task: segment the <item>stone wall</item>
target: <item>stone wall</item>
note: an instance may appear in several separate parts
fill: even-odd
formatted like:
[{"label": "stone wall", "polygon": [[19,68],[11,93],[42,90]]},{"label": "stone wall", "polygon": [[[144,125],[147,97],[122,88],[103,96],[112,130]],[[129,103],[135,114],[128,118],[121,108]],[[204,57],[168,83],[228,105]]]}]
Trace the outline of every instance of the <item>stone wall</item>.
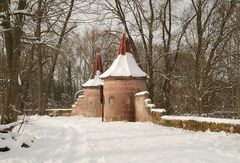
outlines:
[{"label": "stone wall", "polygon": [[72,109],[46,109],[46,114],[50,116],[70,116],[72,112]]},{"label": "stone wall", "polygon": [[84,88],[84,104],[83,115],[86,117],[100,117],[102,116],[102,112],[100,100],[100,88],[98,87],[90,87],[88,88]]},{"label": "stone wall", "polygon": [[[136,94],[135,95],[135,113],[136,111],[135,117],[136,121],[141,121],[143,122],[148,121],[157,124],[169,127],[183,128],[183,129],[195,131],[208,131],[219,132],[221,131],[233,133],[240,133],[240,120],[224,119],[220,119],[212,118],[214,120],[219,122],[211,122],[211,118],[198,117],[202,119],[200,120],[202,121],[192,120],[190,119],[192,118],[186,118],[186,117],[181,120],[181,118],[176,119],[172,119],[170,118],[174,116],[169,116],[163,115],[166,113],[164,109],[158,109],[154,108],[154,104],[151,104],[151,100],[149,99],[148,98],[148,92],[140,92]],[[226,122],[220,122],[223,121],[223,120]],[[228,123],[228,121],[230,122],[232,123]]]},{"label": "stone wall", "polygon": [[200,122],[193,120],[167,120],[163,118],[160,118],[159,121],[155,121],[155,123],[157,123],[161,125],[171,127],[182,128],[187,130],[196,131],[209,131],[207,130],[214,132],[218,132],[222,131],[230,133],[240,133],[240,125],[230,124],[219,123],[211,122],[203,122],[205,121]]},{"label": "stone wall", "polygon": [[104,101],[105,99],[104,106],[104,117],[105,121],[135,121],[135,100],[134,96],[137,92],[146,90],[146,80],[144,79],[124,78],[122,79],[111,78],[109,79],[105,79],[104,82]]},{"label": "stone wall", "polygon": [[72,111],[71,115],[83,115],[84,107],[84,96],[82,95],[81,97],[80,95],[74,105],[72,105]]}]

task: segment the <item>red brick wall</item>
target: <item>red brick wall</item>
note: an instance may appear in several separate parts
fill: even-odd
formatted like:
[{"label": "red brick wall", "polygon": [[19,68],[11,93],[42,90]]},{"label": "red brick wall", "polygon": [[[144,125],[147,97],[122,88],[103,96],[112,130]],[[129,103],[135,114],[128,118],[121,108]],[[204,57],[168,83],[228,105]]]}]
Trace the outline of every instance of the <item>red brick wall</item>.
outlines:
[{"label": "red brick wall", "polygon": [[110,78],[104,80],[104,117],[105,121],[124,121],[122,120],[131,121],[135,121],[135,103],[134,96],[137,92],[146,90],[146,80],[144,79],[129,79],[129,78],[125,80],[123,79],[116,79]]},{"label": "red brick wall", "polygon": [[78,97],[77,102],[77,103],[73,109],[71,115],[83,115],[84,105],[84,98],[85,97],[82,96]]},{"label": "red brick wall", "polygon": [[96,87],[92,87],[94,88],[84,88],[84,116],[89,117],[101,117],[102,115],[100,99],[100,89]]}]

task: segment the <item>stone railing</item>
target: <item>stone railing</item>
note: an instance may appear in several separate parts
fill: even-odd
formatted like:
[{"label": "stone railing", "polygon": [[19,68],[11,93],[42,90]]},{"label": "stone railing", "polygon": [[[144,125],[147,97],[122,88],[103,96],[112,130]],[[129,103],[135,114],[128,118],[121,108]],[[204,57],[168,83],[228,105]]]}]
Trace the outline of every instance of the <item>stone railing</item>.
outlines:
[{"label": "stone railing", "polygon": [[138,121],[146,122],[147,121],[155,122],[157,120],[161,118],[161,116],[166,114],[166,110],[165,109],[161,109],[155,108],[155,105],[151,103],[151,99],[148,98],[148,92],[146,91],[142,92],[140,92],[135,94],[135,120]]},{"label": "stone railing", "polygon": [[50,116],[70,116],[72,111],[72,109],[46,109],[46,114]]},{"label": "stone railing", "polygon": [[213,118],[201,117],[177,116],[169,115],[165,115],[167,110],[163,109],[159,109],[155,108],[155,105],[151,103],[151,101],[148,97],[148,92],[144,91],[146,92],[140,92],[136,94],[135,95],[135,120],[144,122],[149,121],[154,123],[157,124],[170,127],[182,128],[187,130],[198,131],[205,131],[210,130],[208,131],[218,132],[222,131],[232,133],[240,133],[240,120],[228,119]]}]

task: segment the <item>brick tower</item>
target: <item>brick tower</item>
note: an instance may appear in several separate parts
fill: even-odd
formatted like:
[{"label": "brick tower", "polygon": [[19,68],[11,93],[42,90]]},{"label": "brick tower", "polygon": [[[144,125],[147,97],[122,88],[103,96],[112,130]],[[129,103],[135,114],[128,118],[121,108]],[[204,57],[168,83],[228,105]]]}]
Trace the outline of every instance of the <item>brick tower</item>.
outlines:
[{"label": "brick tower", "polygon": [[140,91],[146,91],[146,84],[147,74],[140,69],[135,60],[132,54],[130,49],[130,45],[126,36],[123,33],[120,39],[120,43],[118,55],[108,70],[101,75],[100,74],[100,78],[104,80],[104,117],[105,121],[135,121],[135,113],[134,94]]},{"label": "brick tower", "polygon": [[101,58],[101,57],[98,53],[96,56],[96,59],[93,67],[93,72],[92,76],[93,78],[88,80],[87,82],[82,85],[83,86],[84,94],[84,100],[83,115],[87,117],[101,117],[102,115],[101,105],[100,98],[100,86],[104,85],[103,84],[103,82],[99,77],[103,70]]}]

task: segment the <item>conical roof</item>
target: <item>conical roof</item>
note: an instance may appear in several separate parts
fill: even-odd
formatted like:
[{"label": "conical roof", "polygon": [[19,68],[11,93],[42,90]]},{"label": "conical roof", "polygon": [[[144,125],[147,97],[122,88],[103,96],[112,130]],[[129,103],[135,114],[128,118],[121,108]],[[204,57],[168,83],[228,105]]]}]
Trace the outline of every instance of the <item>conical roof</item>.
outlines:
[{"label": "conical roof", "polygon": [[93,68],[93,75],[92,73],[93,78],[91,80],[91,78],[81,86],[86,87],[94,87],[98,86],[103,85],[103,81],[101,80],[99,76],[100,76],[100,75],[103,71],[103,69],[101,57],[98,53],[96,56],[96,57]]},{"label": "conical roof", "polygon": [[101,75],[100,74],[100,78],[115,77],[147,77],[147,74],[141,70],[141,69],[137,64],[132,54],[130,49],[130,45],[128,41],[128,39],[125,34],[122,34],[122,35],[120,39],[119,54],[110,67],[110,68]]}]

